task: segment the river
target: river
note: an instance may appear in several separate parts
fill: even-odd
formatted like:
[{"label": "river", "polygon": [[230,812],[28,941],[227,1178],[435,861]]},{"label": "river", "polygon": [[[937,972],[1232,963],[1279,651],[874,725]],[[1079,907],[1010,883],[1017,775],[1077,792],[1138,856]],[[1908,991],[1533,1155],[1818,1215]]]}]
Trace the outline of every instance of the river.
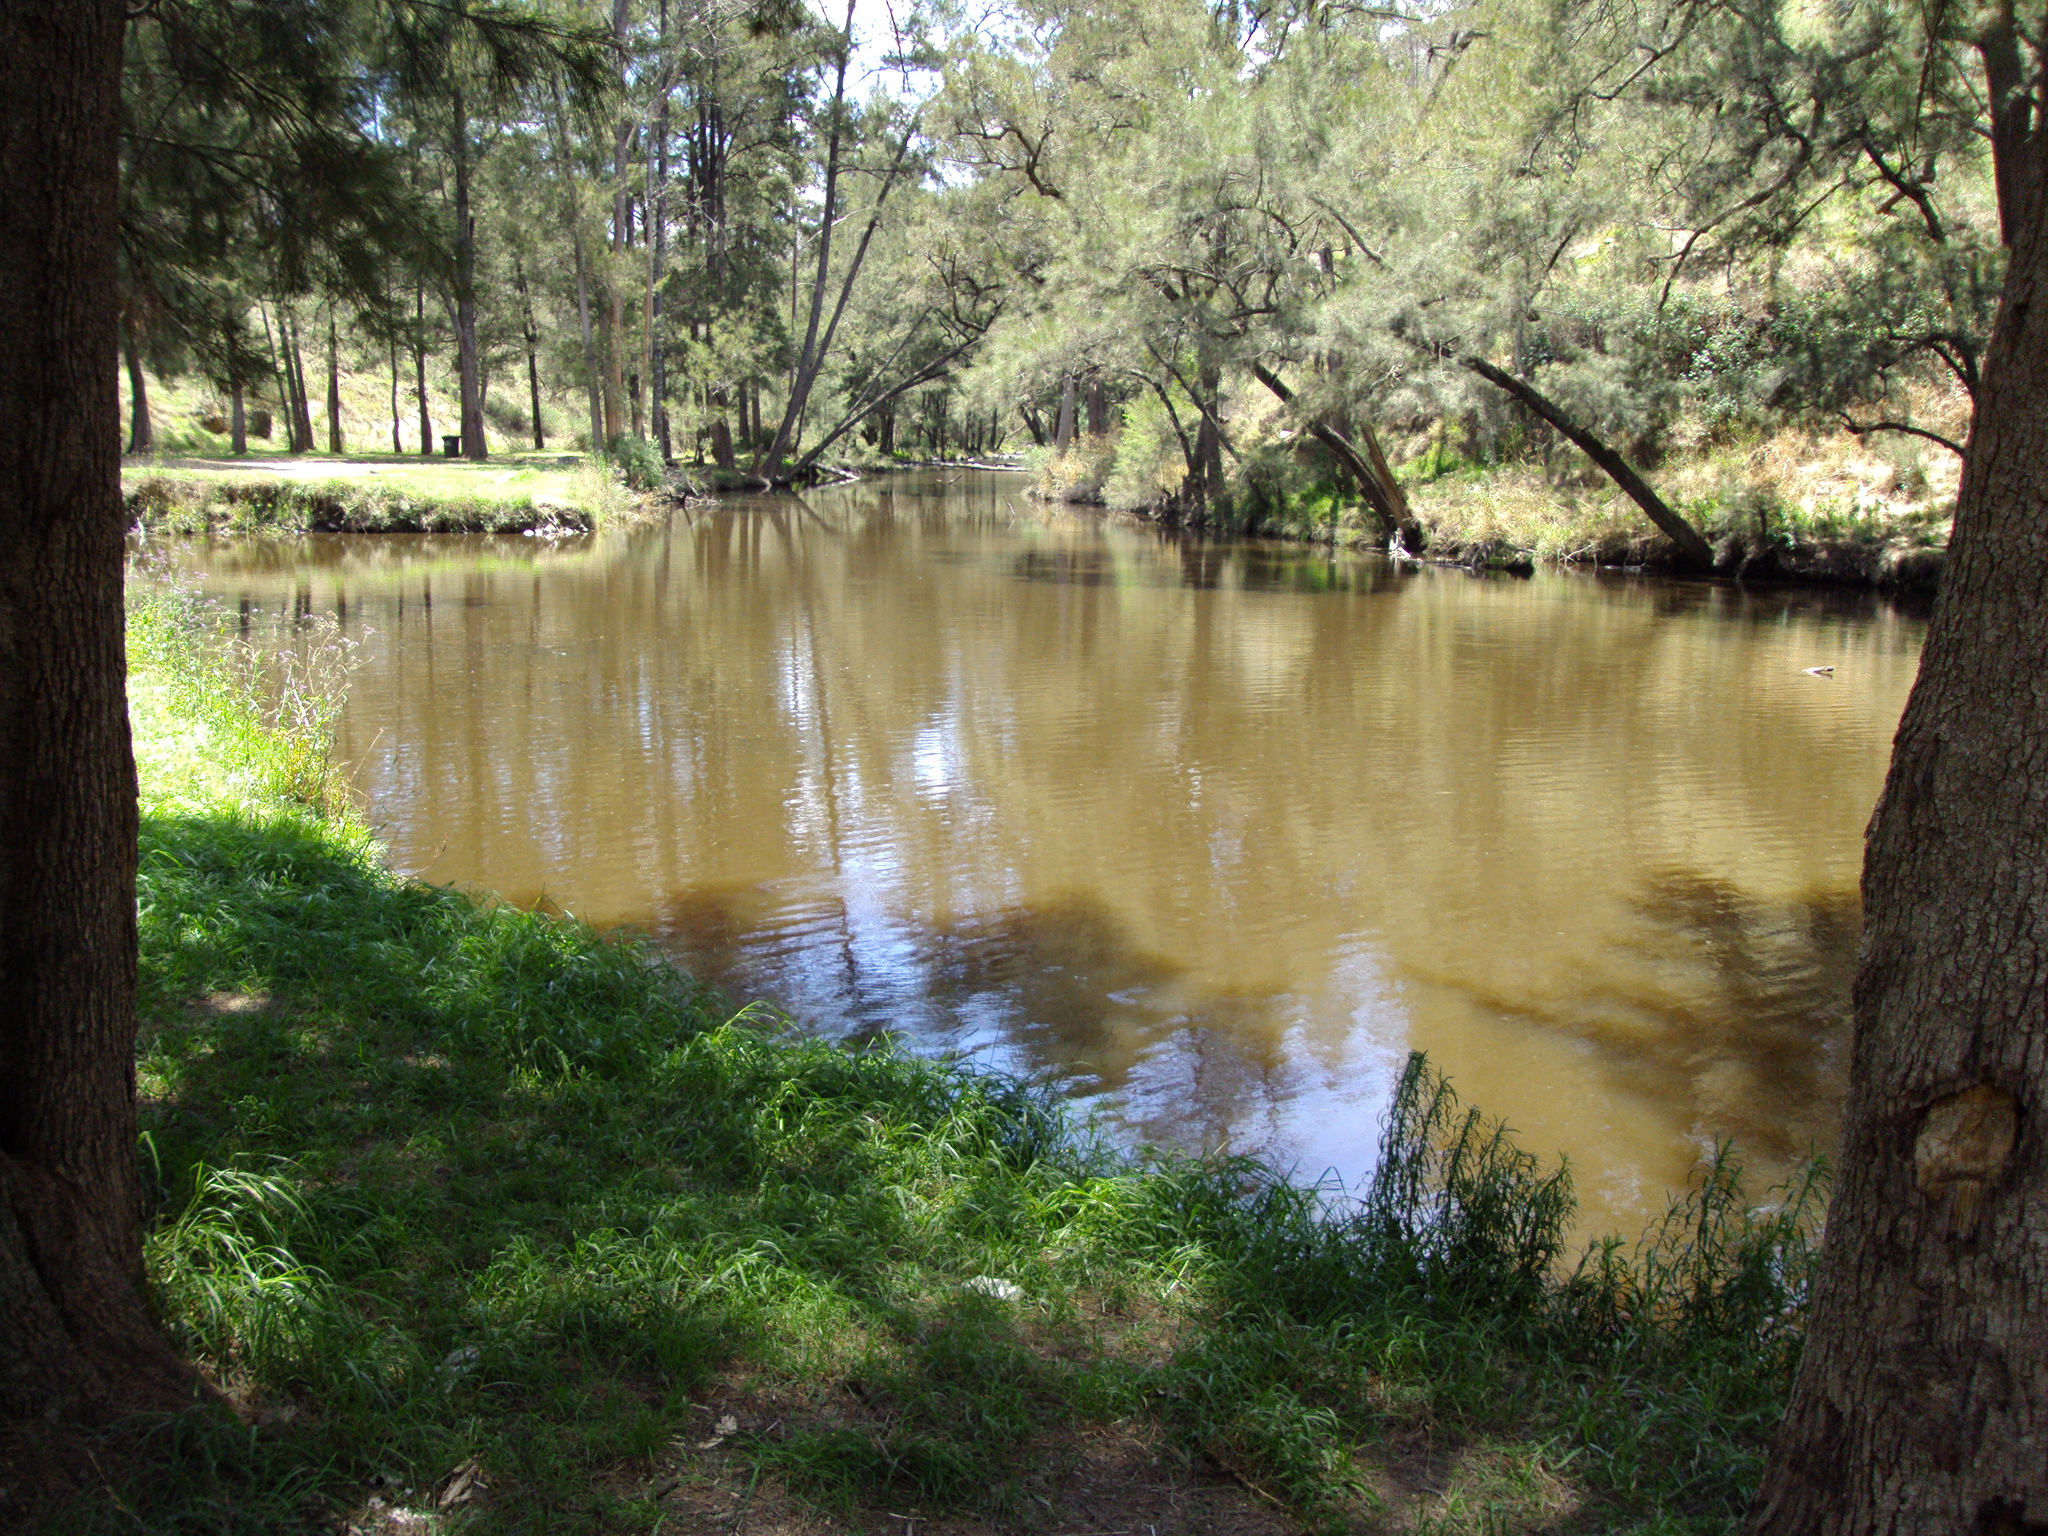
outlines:
[{"label": "river", "polygon": [[178,559],[252,626],[333,610],[364,657],[340,724],[339,748],[398,869],[640,930],[738,999],[771,998],[810,1029],[851,1040],[883,1037],[1058,1082],[1116,1135],[1266,1155],[1305,1180],[1367,1172],[1394,1073],[1417,1047],[1533,1151],[1570,1158],[1588,1232],[1640,1230],[1718,1138],[1732,1137],[1761,1182],[1832,1139],[1845,1082],[1861,838],[1920,652],[1923,620],[1867,596],[1565,572],[1483,577],[1289,545],[1189,539],[1107,515],[1030,503],[1017,476],[933,471],[782,499],[734,498],[648,526],[579,538],[331,537],[183,545]]}]

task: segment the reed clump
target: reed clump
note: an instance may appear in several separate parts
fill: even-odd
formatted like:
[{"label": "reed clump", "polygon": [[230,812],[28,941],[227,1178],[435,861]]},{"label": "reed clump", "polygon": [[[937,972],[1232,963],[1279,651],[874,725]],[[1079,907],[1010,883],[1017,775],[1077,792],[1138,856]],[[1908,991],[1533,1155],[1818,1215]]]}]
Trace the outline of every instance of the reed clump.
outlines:
[{"label": "reed clump", "polygon": [[[1814,1181],[1755,1206],[1724,1153],[1645,1241],[1567,1256],[1571,1182],[1468,1107],[1418,1055],[1402,1073],[1374,1175],[1361,1189],[1305,1188],[1252,1159],[1126,1153],[1095,1141],[1038,1088],[885,1049],[853,1051],[806,1039],[772,1011],[734,1007],[629,938],[394,876],[327,789],[309,796],[277,736],[321,740],[331,716],[283,714],[252,684],[192,725],[200,694],[159,682],[175,647],[218,644],[188,609],[140,603],[133,649],[160,706],[146,716],[141,911],[145,1173],[153,1215],[148,1262],[167,1327],[242,1406],[241,1421],[200,1413],[144,1427],[113,1480],[50,1511],[55,1530],[400,1529],[723,1530],[750,1510],[858,1521],[967,1516],[1008,1530],[1083,1520],[1084,1481],[1131,1520],[1176,1489],[1207,1488],[1224,1514],[1266,1508],[1315,1529],[1732,1530],[1783,1402],[1804,1324],[1817,1205]],[[1146,1470],[1115,1484],[1104,1446]],[[221,756],[243,765],[208,778],[190,764]]]}]

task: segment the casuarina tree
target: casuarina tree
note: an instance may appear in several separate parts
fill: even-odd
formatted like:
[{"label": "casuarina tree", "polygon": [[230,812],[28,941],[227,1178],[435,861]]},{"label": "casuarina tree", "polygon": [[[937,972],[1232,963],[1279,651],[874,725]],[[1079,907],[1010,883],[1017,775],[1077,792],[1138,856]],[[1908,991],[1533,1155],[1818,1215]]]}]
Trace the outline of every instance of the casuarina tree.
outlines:
[{"label": "casuarina tree", "polygon": [[124,7],[112,0],[8,7],[0,24],[0,197],[9,212],[0,231],[0,619],[0,1412],[17,1416],[189,1402],[197,1381],[153,1330],[141,1301],[134,1067],[136,792],[124,691],[122,572],[124,521],[118,483],[117,144]]}]

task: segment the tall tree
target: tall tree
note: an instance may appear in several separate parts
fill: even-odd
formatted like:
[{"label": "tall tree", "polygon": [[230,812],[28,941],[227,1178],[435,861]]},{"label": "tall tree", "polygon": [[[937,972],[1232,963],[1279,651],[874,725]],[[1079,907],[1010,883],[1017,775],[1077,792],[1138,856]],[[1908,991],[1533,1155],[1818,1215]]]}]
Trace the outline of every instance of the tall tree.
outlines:
[{"label": "tall tree", "polygon": [[462,453],[472,460],[487,458],[478,338],[475,191],[477,165],[493,141],[488,131],[526,89],[565,73],[583,90],[600,95],[604,88],[600,62],[604,33],[527,7],[476,0],[406,0],[394,7],[386,46],[389,69],[420,116],[433,118],[449,166],[452,216],[449,306],[457,345]]},{"label": "tall tree", "polygon": [[0,892],[0,1412],[23,1416],[189,1403],[196,1380],[155,1332],[141,1303],[134,1074],[136,792],[125,700],[116,353],[117,146],[124,6],[116,0],[81,0],[61,6],[10,6],[0,16],[0,191],[9,215],[0,225],[0,412],[9,424],[0,464]]},{"label": "tall tree", "polygon": [[2048,585],[2048,171],[2048,71],[2037,12],[2024,19],[2009,2],[1948,22],[1955,33],[1927,38],[1923,79],[1952,74],[1966,95],[1976,74],[1950,47],[1967,40],[1981,68],[2008,266],[1973,423],[1942,588],[1868,841],[1863,879],[1865,937],[1855,995],[1855,1041],[1840,1160],[1811,1327],[1794,1392],[1751,1518],[1753,1533],[2035,1532],[2048,1523],[2048,1134],[2048,690],[2048,625],[2041,602]]}]

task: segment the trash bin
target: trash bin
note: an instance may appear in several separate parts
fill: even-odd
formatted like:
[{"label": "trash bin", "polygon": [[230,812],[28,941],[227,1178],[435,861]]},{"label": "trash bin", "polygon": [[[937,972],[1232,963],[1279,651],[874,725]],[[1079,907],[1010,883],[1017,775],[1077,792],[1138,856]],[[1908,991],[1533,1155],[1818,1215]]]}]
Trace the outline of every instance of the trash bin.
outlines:
[{"label": "trash bin", "polygon": [[460,456],[461,450],[461,435],[445,435],[441,438],[443,455],[448,458],[456,458]]}]

